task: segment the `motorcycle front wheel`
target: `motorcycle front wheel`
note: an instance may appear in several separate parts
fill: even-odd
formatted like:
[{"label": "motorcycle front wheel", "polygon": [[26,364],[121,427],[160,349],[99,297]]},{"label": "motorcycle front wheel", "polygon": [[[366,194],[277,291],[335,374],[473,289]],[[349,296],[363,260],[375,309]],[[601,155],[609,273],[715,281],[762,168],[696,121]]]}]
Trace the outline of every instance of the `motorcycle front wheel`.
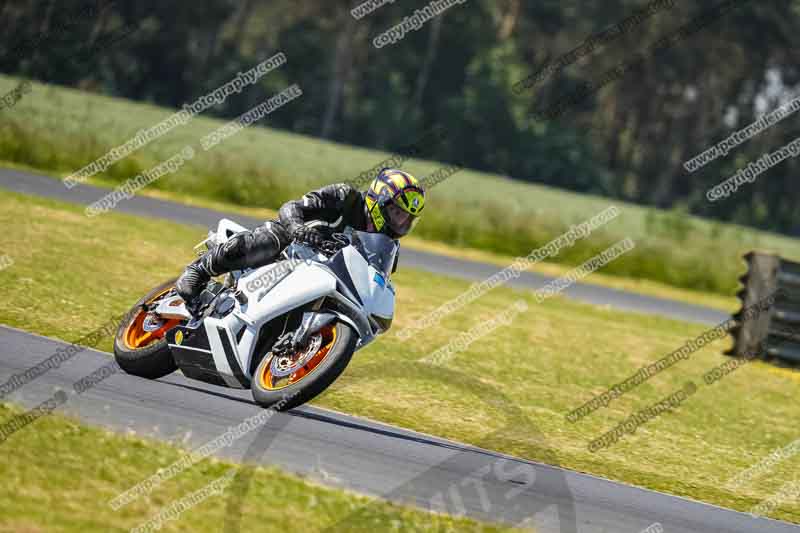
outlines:
[{"label": "motorcycle front wheel", "polygon": [[256,402],[261,406],[284,411],[308,402],[329,387],[341,374],[347,366],[355,350],[358,337],[352,327],[342,322],[336,322],[327,326],[311,337],[306,347],[296,353],[277,357],[271,353],[267,353],[258,365],[251,381],[251,391]]}]

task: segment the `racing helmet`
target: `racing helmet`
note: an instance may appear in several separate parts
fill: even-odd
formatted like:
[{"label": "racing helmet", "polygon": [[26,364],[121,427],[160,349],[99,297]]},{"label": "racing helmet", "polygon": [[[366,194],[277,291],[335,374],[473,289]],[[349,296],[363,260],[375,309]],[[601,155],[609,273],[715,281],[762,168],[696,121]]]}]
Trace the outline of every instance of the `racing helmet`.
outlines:
[{"label": "racing helmet", "polygon": [[373,181],[366,193],[365,200],[368,212],[376,230],[396,239],[408,234],[416,224],[425,205],[425,191],[417,179],[409,173],[395,169],[383,168]]}]

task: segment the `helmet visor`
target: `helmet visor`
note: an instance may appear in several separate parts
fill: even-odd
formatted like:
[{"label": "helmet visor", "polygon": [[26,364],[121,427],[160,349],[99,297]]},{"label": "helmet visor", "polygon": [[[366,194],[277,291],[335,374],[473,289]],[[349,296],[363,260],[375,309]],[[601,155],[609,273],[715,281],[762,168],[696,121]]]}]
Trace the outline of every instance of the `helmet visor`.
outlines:
[{"label": "helmet visor", "polygon": [[402,237],[409,233],[415,225],[417,217],[404,210],[393,202],[390,202],[383,210],[384,217],[389,228],[397,237]]}]

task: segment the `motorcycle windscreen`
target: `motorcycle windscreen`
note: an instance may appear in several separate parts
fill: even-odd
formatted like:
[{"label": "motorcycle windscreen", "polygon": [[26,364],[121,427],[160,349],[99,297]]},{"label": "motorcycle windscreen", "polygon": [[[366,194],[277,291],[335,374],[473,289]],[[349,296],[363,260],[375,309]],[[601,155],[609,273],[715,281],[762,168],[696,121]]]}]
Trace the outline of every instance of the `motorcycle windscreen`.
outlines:
[{"label": "motorcycle windscreen", "polygon": [[398,242],[383,234],[354,231],[352,241],[353,245],[359,253],[367,262],[371,266],[387,278],[390,276],[399,247]]},{"label": "motorcycle windscreen", "polygon": [[387,284],[383,273],[367,262],[366,258],[352,247],[348,247],[341,251],[329,266],[339,267],[332,269],[345,287],[351,287],[355,297],[354,303],[360,304],[369,315],[377,315],[390,320],[394,312],[394,292]]}]

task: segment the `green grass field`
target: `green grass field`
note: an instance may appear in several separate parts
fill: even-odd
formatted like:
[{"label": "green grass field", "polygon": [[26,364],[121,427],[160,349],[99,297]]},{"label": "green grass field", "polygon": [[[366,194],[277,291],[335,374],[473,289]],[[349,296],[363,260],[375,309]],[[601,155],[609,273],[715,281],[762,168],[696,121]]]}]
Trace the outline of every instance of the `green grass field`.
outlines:
[{"label": "green grass field", "polygon": [[[754,248],[771,250],[800,261],[800,243],[792,239],[735,226],[706,221],[677,212],[666,212],[519,182],[499,176],[464,170],[431,190],[429,207],[416,235],[435,241],[509,255],[525,255],[559,235],[571,224],[580,223],[615,202],[624,214],[592,237],[557,257],[560,263],[577,265],[626,236],[637,241],[637,250],[610,265],[606,273],[732,296],[743,269],[741,254]],[[388,157],[387,153],[336,144],[259,126],[247,129],[207,153],[201,153],[177,173],[157,181],[151,187],[172,191],[186,197],[194,196],[249,206],[273,208],[315,186],[351,179]],[[32,91],[12,109],[4,110],[0,131],[0,160],[68,175],[169,115],[171,110],[34,82]],[[222,123],[217,120],[199,117],[109,168],[103,178],[118,183],[163,161],[189,143],[199,148],[199,139]],[[410,159],[403,167],[423,177],[441,165],[435,162]],[[0,92],[15,88],[16,80],[0,76]],[[416,139],[409,133],[409,144]]]},{"label": "green grass field", "polygon": [[[5,481],[0,488],[0,533],[72,532],[123,532],[142,525],[176,502],[205,487],[233,470],[244,468],[216,459],[206,459],[157,487],[153,492],[115,512],[108,503],[117,495],[181,458],[184,452],[173,446],[87,427],[69,418],[51,414],[16,433],[2,444],[3,459],[0,463],[0,473]],[[239,525],[242,531],[265,531],[264,524],[270,524],[270,531],[297,531],[297,525],[315,526],[304,531],[357,532],[391,531],[406,532],[509,532],[513,530],[415,510],[324,487],[275,469],[253,468],[252,477],[244,474],[241,479],[249,479],[249,485],[234,479],[221,494],[214,495],[185,511],[173,521],[165,522],[161,532],[220,532],[225,524],[228,498],[241,501]],[[22,412],[17,408],[0,403],[0,421]]]},{"label": "green grass field", "polygon": [[[797,437],[792,421],[800,418],[800,406],[793,400],[800,382],[800,373],[758,362],[745,366],[712,387],[702,384],[703,374],[729,359],[720,354],[730,343],[719,340],[576,424],[566,423],[565,414],[650,363],[670,353],[704,329],[700,326],[584,305],[556,298],[537,305],[530,293],[498,288],[435,326],[418,332],[410,343],[391,333],[359,353],[339,381],[314,404],[499,451],[744,511],[776,492],[800,468],[800,458],[793,457],[735,492],[725,489],[726,480]],[[0,222],[5,229],[2,245],[15,264],[0,272],[0,323],[67,340],[78,338],[126,310],[149,288],[177,273],[190,258],[192,245],[203,235],[201,231],[169,223],[114,213],[93,220],[85,217],[80,207],[5,192],[0,199]],[[398,310],[393,331],[400,330],[470,287],[467,282],[403,269],[396,276]],[[586,445],[636,412],[674,392],[690,380],[698,384],[699,392],[673,412],[652,421],[608,450],[590,454]],[[529,310],[438,366],[418,362],[462,332],[493,319],[521,297],[527,301]],[[800,508],[795,501],[777,508],[771,516],[800,523]],[[110,350],[110,338],[98,348]]]}]

